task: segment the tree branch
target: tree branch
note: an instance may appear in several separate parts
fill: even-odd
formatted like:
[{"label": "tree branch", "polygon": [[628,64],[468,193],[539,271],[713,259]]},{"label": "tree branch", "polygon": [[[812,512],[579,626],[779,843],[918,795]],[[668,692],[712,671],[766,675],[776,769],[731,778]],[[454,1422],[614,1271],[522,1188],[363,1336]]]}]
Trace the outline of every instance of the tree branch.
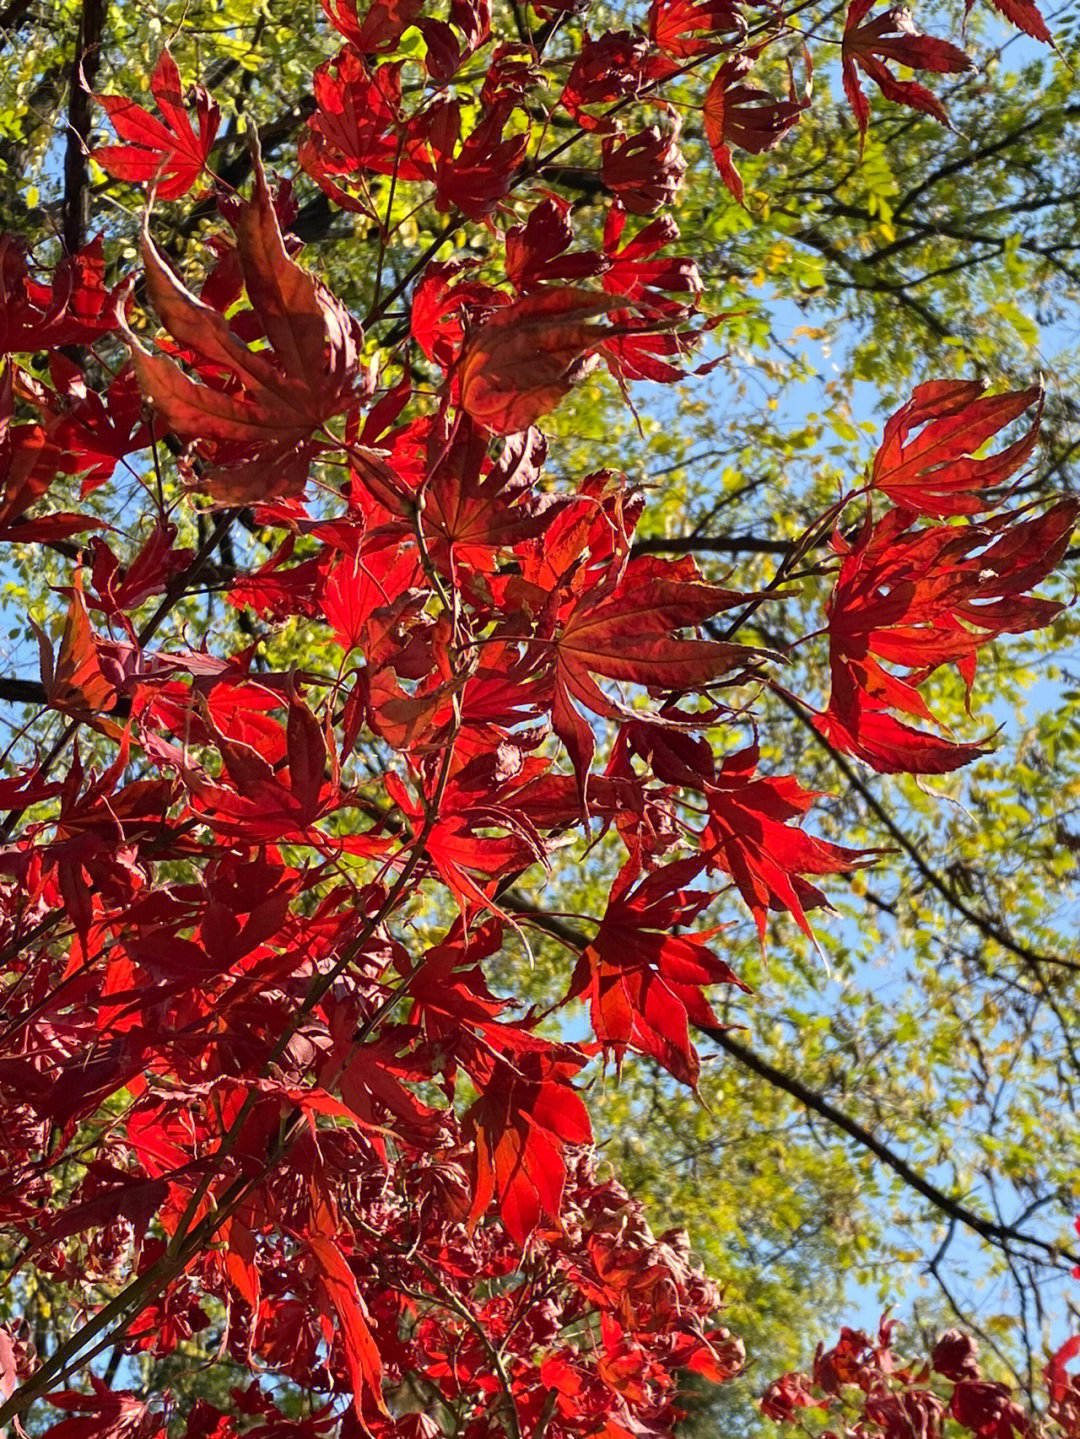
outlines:
[{"label": "tree branch", "polygon": [[75,254],[84,243],[88,217],[87,163],[87,143],[91,121],[91,90],[100,59],[100,47],[107,10],[107,0],[83,0],[71,72],[67,143],[64,162],[63,241],[68,254]]},{"label": "tree branch", "polygon": [[769,554],[785,556],[791,552],[792,544],[786,541],[762,539],[751,536],[707,536],[687,535],[668,538],[660,537],[649,537],[636,541],[631,549],[633,554],[667,553],[676,554],[708,553],[737,555],[746,554]]},{"label": "tree branch", "polygon": [[1039,952],[1016,939],[986,915],[968,905],[961,895],[927,863],[913,843],[869,788],[861,781],[843,755],[819,732],[798,702],[784,694],[777,695],[806,727],[843,775],[847,783],[864,801],[889,834],[911,860],[923,879],[986,938],[992,940],[1028,966],[1037,969],[1045,963],[1080,973],[1080,962]]},{"label": "tree branch", "polygon": [[12,34],[28,17],[31,6],[33,0],[10,0],[0,11],[0,49],[11,38]]}]

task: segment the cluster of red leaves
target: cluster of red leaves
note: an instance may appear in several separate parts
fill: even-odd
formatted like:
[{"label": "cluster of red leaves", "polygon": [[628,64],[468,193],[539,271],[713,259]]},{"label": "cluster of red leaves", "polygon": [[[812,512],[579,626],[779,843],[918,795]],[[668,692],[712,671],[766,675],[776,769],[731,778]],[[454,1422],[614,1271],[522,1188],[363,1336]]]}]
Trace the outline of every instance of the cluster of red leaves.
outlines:
[{"label": "cluster of red leaves", "polygon": [[787,1373],[770,1385],[760,1403],[761,1411],[780,1427],[804,1430],[807,1411],[816,1410],[823,1439],[835,1439],[838,1432],[861,1439],[941,1439],[945,1433],[964,1432],[978,1439],[1074,1439],[1080,1431],[1080,1376],[1069,1374],[1066,1365],[1080,1353],[1080,1338],[1071,1338],[1050,1359],[1041,1372],[1046,1397],[1040,1413],[1032,1411],[1029,1398],[1005,1383],[983,1377],[978,1361],[978,1344],[974,1337],[952,1329],[940,1335],[927,1360],[904,1360],[892,1350],[895,1321],[882,1319],[877,1337],[844,1327],[834,1348],[819,1346],[811,1374]]},{"label": "cluster of red leaves", "polygon": [[[957,743],[896,720],[890,709],[926,722],[934,719],[919,688],[941,666],[954,664],[970,695],[980,649],[1004,633],[1020,633],[1048,625],[1061,606],[1029,593],[1062,559],[1077,516],[1077,503],[1068,499],[1045,508],[1001,509],[1001,486],[1031,454],[1037,433],[1038,413],[1026,433],[998,453],[976,459],[976,452],[1005,425],[1042,401],[1038,389],[984,398],[978,382],[943,382],[919,386],[912,400],[890,420],[873,468],[871,486],[898,504],[876,522],[869,512],[854,538],[834,535],[833,546],[842,557],[828,609],[832,693],[828,709],[817,722],[831,743],[883,772],[940,773],[956,769],[985,752],[977,745]],[[988,517],[960,524],[920,524],[920,516],[972,516],[981,512]],[[902,677],[885,664],[907,667]]]},{"label": "cluster of red leaves", "polygon": [[[124,143],[97,152],[102,165],[168,199],[206,184],[222,217],[196,294],[144,235],[142,293],[163,327],[154,345],[131,311],[136,274],[109,285],[98,242],[42,273],[16,241],[1,241],[0,538],[75,552],[62,632],[40,635],[43,720],[63,716],[63,738],[0,779],[0,941],[6,974],[0,1035],[0,1222],[22,1257],[87,1320],[52,1356],[35,1355],[24,1327],[0,1331],[0,1424],[46,1394],[62,1439],[160,1435],[339,1434],[663,1438],[679,1416],[679,1371],[719,1381],[739,1368],[739,1346],[710,1319],[719,1299],[673,1234],[654,1239],[635,1204],[589,1166],[590,1127],[579,1080],[593,1054],[639,1054],[696,1083],[695,1029],[716,1030],[709,989],[740,983],[716,950],[713,875],[765,936],[769,915],[790,915],[806,932],[824,880],[869,860],[802,827],[815,798],[794,776],[763,771],[745,721],[778,656],[739,637],[760,596],[711,584],[689,557],[670,563],[633,549],[643,497],[610,470],[554,485],[537,423],[597,364],[628,380],[674,381],[703,330],[700,277],[667,213],[684,168],[663,86],[695,65],[722,62],[706,101],[706,129],[729,187],[739,190],[730,148],[764,152],[805,112],[810,88],[779,102],[744,81],[764,50],[731,0],[654,0],[646,30],[585,37],[557,99],[610,199],[599,248],[579,246],[557,163],[568,142],[537,151],[531,127],[549,85],[542,60],[563,7],[536,4],[544,39],[494,35],[484,0],[453,0],[444,19],[415,4],[323,0],[344,48],[314,75],[314,109],[297,160],[338,206],[369,211],[370,185],[388,174],[421,205],[486,224],[493,257],[482,280],[468,260],[423,263],[360,322],[298,256],[288,184],[273,190],[255,153],[250,199],[217,184],[213,166],[218,110],[196,89],[194,126],[174,63],[164,54],[151,84],[162,119],[113,96],[101,102]],[[833,743],[883,770],[940,771],[979,754],[894,718],[931,719],[919,688],[944,664],[971,684],[980,645],[1050,621],[1059,606],[1031,593],[1063,552],[1075,507],[1004,511],[1002,487],[1031,454],[1036,426],[989,459],[978,450],[1037,401],[954,384],[923,387],[887,428],[870,487],[894,507],[833,540],[840,561],[826,618],[834,691],[818,722]],[[277,539],[263,562],[231,572],[228,601],[252,625],[293,625],[308,642],[308,669],[275,672],[250,648],[225,654],[159,639],[169,609],[194,589],[235,515],[223,508],[199,550],[177,544],[184,501],[143,480],[167,437],[189,486]],[[236,1365],[285,1376],[326,1402],[305,1421],[288,1421],[255,1385],[237,1390],[229,1414],[202,1404],[185,1417],[94,1380],[87,1393],[64,1387],[90,1340],[164,1356],[213,1323]],[[596,1045],[564,1043],[494,977],[532,923],[577,951],[563,1002],[587,999]],[[592,828],[619,850],[619,870],[602,917],[572,928],[529,900],[554,848]],[[844,56],[885,85],[884,58],[942,68],[942,57],[856,12]],[[88,494],[126,471],[146,501],[125,536],[50,496]],[[398,43],[412,24],[424,35],[426,82],[402,87]],[[486,66],[474,107],[447,95],[464,61]],[[623,132],[629,101],[661,106],[661,123]],[[86,767],[84,726],[107,759]],[[46,377],[20,357],[45,352]]]}]

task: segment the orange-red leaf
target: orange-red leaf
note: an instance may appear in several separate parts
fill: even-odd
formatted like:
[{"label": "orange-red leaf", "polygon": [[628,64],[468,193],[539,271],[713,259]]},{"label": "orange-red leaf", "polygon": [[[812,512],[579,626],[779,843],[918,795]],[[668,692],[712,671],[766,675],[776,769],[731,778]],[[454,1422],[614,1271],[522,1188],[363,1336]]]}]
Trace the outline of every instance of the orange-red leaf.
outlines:
[{"label": "orange-red leaf", "polygon": [[476,1172],[471,1220],[479,1220],[493,1199],[497,1201],[503,1222],[511,1237],[523,1245],[535,1229],[543,1213],[554,1219],[558,1214],[566,1177],[565,1145],[587,1145],[592,1137],[586,1106],[568,1081],[584,1062],[583,1056],[563,1045],[518,1054],[514,1062],[496,1060],[481,1095],[464,1117],[464,1125],[475,1146]]},{"label": "orange-red leaf", "polygon": [[493,314],[466,343],[457,372],[462,407],[477,422],[499,435],[523,431],[553,409],[586,372],[600,345],[617,331],[595,321],[625,304],[613,296],[569,288],[543,291],[525,297]]},{"label": "orange-red leaf", "polygon": [[742,81],[754,62],[748,54],[725,62],[714,77],[706,93],[703,110],[705,132],[720,174],[735,199],[742,203],[744,194],[742,182],[731,155],[731,145],[750,153],[759,154],[775,148],[786,134],[798,121],[809,103],[809,81],[806,94],[800,100],[792,82],[787,100],[777,100],[768,92]]},{"label": "orange-red leaf", "polygon": [[951,129],[945,107],[930,91],[916,81],[898,80],[885,63],[890,60],[902,66],[939,73],[961,73],[974,68],[973,62],[965,53],[946,41],[923,35],[915,26],[909,10],[901,5],[895,6],[868,22],[866,17],[876,0],[852,0],[847,17],[842,45],[842,85],[856,117],[862,142],[869,120],[869,104],[858,77],[859,68],[876,83],[887,99],[930,115]]},{"label": "orange-red leaf", "polygon": [[566,617],[555,643],[557,656],[552,724],[568,750],[582,785],[595,748],[591,729],[576,708],[577,703],[608,719],[627,713],[621,704],[599,687],[594,676],[641,685],[655,690],[684,691],[699,689],[726,673],[752,665],[764,652],[733,643],[676,636],[679,630],[698,626],[721,611],[746,600],[747,596],[692,578],[662,572],[650,563],[633,562],[616,591],[581,594]]},{"label": "orange-red leaf", "polygon": [[151,89],[165,122],[155,118],[127,97],[112,95],[95,96],[125,144],[99,147],[92,157],[111,174],[120,179],[143,183],[156,181],[156,195],[167,201],[187,194],[204,169],[219,128],[220,109],[201,85],[193,88],[198,130],[197,135],[185,107],[180,73],[167,48],[161,54],[151,78]]},{"label": "orange-red leaf", "polygon": [[149,353],[125,325],[139,384],[167,425],[212,463],[203,485],[220,500],[238,504],[303,489],[314,433],[328,419],[352,406],[359,365],[359,328],[324,286],[288,256],[261,164],[257,162],[255,198],[239,206],[236,220],[237,254],[252,308],[272,348],[257,351],[244,344],[221,313],[194,296],[164,263],[147,232],[143,238],[148,292],[165,327],[177,343],[200,360],[210,381],[223,373],[229,384],[195,382],[171,359]]},{"label": "orange-red leaf", "polygon": [[[975,513],[992,507],[993,500],[985,493],[1004,483],[1029,458],[1037,440],[1044,396],[1041,386],[987,397],[980,381],[937,381],[917,386],[910,401],[888,420],[873,468],[871,485],[908,510],[942,517]],[[1026,432],[1006,448],[985,458],[973,458],[988,440],[1034,406],[1036,411]]]},{"label": "orange-red leaf", "polygon": [[[306,1235],[305,1242],[317,1264],[317,1283],[328,1305],[337,1316],[337,1326],[352,1380],[355,1412],[361,1418],[363,1399],[366,1394],[384,1415],[386,1411],[381,1391],[382,1369],[380,1354],[367,1322],[367,1312],[354,1275],[336,1243],[322,1234]],[[328,1343],[332,1341],[333,1329],[328,1312],[323,1312],[323,1332]]]},{"label": "orange-red leaf", "polygon": [[[1065,499],[1039,515],[1026,510],[966,525],[911,526],[911,513],[894,509],[877,522],[868,521],[855,541],[833,540],[844,557],[828,607],[832,688],[828,711],[820,726],[834,745],[860,757],[882,772],[939,773],[959,767],[982,752],[978,746],[959,745],[916,731],[880,713],[891,709],[924,721],[933,719],[918,686],[941,665],[954,664],[970,691],[980,647],[1003,634],[1024,632],[1047,625],[1063,606],[1026,592],[1045,578],[1062,557],[1077,518],[1078,502]],[[888,666],[907,667],[903,675]]]},{"label": "orange-red leaf", "polygon": [[700,1068],[689,1034],[689,1025],[714,1027],[719,1023],[703,992],[703,986],[724,983],[748,989],[706,943],[716,929],[690,934],[673,932],[692,922],[712,898],[711,894],[685,889],[702,867],[700,859],[671,864],[649,876],[631,893],[623,893],[624,885],[618,882],[598,931],[578,962],[567,998],[588,992],[593,1033],[620,1065],[627,1048],[653,1057],[680,1081],[695,1086]]}]

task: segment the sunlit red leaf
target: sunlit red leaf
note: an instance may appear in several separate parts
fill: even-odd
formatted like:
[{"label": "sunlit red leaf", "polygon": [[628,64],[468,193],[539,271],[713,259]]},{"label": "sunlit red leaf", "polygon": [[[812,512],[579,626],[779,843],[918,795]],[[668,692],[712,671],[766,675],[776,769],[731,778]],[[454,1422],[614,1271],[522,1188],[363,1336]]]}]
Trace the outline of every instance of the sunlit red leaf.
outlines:
[{"label": "sunlit red leaf", "polygon": [[177,67],[167,48],[161,54],[151,78],[151,91],[164,120],[158,120],[125,96],[101,95],[95,97],[125,144],[100,147],[93,152],[93,158],[112,175],[123,180],[155,184],[156,195],[163,200],[173,200],[187,193],[201,176],[217,135],[220,119],[220,110],[202,86],[193,86],[198,132],[194,130],[184,104],[184,91]]},{"label": "sunlit red leaf", "polygon": [[[370,1399],[381,1412],[386,1412],[381,1390],[382,1366],[379,1351],[369,1327],[367,1312],[354,1275],[341,1251],[331,1238],[311,1233],[304,1240],[317,1265],[317,1283],[327,1306],[336,1316],[337,1328],[352,1378],[354,1405],[357,1415],[363,1415],[364,1399]],[[333,1339],[333,1327],[329,1314],[324,1311],[323,1326],[327,1343]]]},{"label": "sunlit red leaf", "polygon": [[613,297],[582,290],[563,288],[531,294],[496,312],[466,341],[457,372],[462,406],[473,419],[498,435],[523,431],[553,409],[590,367],[591,358],[613,329],[597,321],[621,305]]},{"label": "sunlit red leaf", "polygon": [[[993,490],[1008,480],[1033,453],[1039,430],[1044,394],[1038,385],[1022,391],[986,396],[980,381],[939,381],[917,386],[910,401],[887,422],[880,447],[874,461],[871,483],[896,503],[916,513],[944,516],[976,513],[994,506]],[[1034,413],[1026,432],[1000,452],[981,458],[974,458],[987,441],[1034,406]]]},{"label": "sunlit red leaf", "polygon": [[571,982],[570,996],[588,992],[593,1031],[602,1045],[613,1053],[619,1066],[627,1049],[653,1057],[683,1083],[696,1084],[699,1067],[688,1026],[716,1026],[718,1022],[703,991],[708,985],[733,984],[747,988],[706,943],[718,930],[682,933],[714,896],[687,888],[701,869],[701,860],[682,861],[656,871],[630,892],[625,882],[618,881],[596,936],[583,952]]},{"label": "sunlit red leaf", "polygon": [[174,360],[151,353],[127,330],[136,375],[157,413],[178,435],[203,449],[214,465],[201,482],[217,499],[248,502],[276,494],[298,493],[305,485],[316,430],[329,418],[352,406],[359,367],[359,330],[350,316],[318,280],[288,257],[261,165],[256,165],[256,199],[238,207],[235,224],[238,255],[251,304],[271,348],[262,351],[246,346],[223,316],[188,291],[165,264],[147,233],[143,241],[149,296],[172,339],[233,381],[228,389],[190,379]]},{"label": "sunlit red leaf", "polygon": [[[844,557],[828,607],[832,692],[826,717],[819,721],[833,744],[862,758],[884,772],[938,773],[961,766],[982,752],[980,748],[924,735],[880,713],[891,709],[924,721],[933,717],[918,687],[940,666],[954,664],[970,692],[980,648],[1004,633],[1020,633],[1049,624],[1062,604],[1027,593],[1053,570],[1063,555],[1077,517],[1078,503],[1066,499],[1037,515],[1029,510],[964,525],[912,526],[910,512],[896,509],[874,523],[870,518],[852,543],[837,537],[833,542]],[[889,666],[907,667],[908,673],[899,675]]]},{"label": "sunlit red leaf", "polygon": [[577,709],[580,705],[603,717],[616,718],[627,712],[621,702],[598,685],[596,677],[675,692],[699,690],[723,674],[753,666],[761,654],[740,644],[693,638],[676,638],[677,631],[695,626],[748,597],[706,583],[696,577],[669,577],[646,561],[637,562],[613,592],[583,593],[576,599],[555,639],[556,665],[552,725],[569,752],[580,782],[584,784],[595,746],[592,729]]},{"label": "sunlit red leaf", "polygon": [[714,77],[706,94],[703,109],[705,132],[722,178],[732,195],[741,203],[743,199],[743,184],[730,154],[733,145],[750,153],[759,154],[774,148],[798,121],[809,103],[809,84],[803,97],[797,97],[792,79],[788,100],[779,101],[762,88],[742,82],[753,62],[749,55],[726,61]]},{"label": "sunlit red leaf", "polygon": [[519,1055],[513,1063],[498,1060],[483,1087],[483,1093],[465,1116],[466,1127],[475,1140],[476,1176],[471,1218],[476,1221],[495,1200],[507,1230],[520,1246],[525,1244],[544,1214],[552,1218],[558,1214],[567,1172],[566,1147],[590,1143],[591,1131],[584,1103],[569,1082],[584,1060],[570,1049],[553,1047]]},{"label": "sunlit red leaf", "polygon": [[930,115],[944,125],[950,125],[943,105],[930,91],[916,81],[898,79],[887,66],[890,60],[902,66],[944,74],[959,73],[975,68],[970,58],[951,43],[923,35],[915,26],[909,10],[902,6],[894,6],[872,20],[865,19],[876,0],[852,0],[846,20],[842,50],[842,74],[844,91],[855,114],[861,138],[865,136],[869,120],[870,108],[858,76],[859,68],[875,82],[887,99]]}]

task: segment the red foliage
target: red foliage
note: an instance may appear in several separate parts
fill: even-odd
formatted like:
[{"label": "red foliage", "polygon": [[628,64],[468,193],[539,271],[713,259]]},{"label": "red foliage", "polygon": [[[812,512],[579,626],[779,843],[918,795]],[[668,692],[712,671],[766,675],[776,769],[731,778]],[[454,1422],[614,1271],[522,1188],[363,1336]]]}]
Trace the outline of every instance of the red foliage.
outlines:
[{"label": "red foliage", "polygon": [[941,1335],[927,1360],[905,1360],[893,1351],[894,1320],[882,1319],[877,1338],[845,1327],[833,1349],[818,1348],[811,1376],[790,1372],[771,1384],[759,1404],[763,1413],[777,1425],[805,1431],[801,1411],[811,1407],[824,1411],[825,1436],[841,1432],[867,1439],[941,1439],[948,1422],[978,1439],[1074,1439],[1080,1431],[1080,1376],[1068,1374],[1066,1366],[1080,1351],[1080,1338],[1069,1339],[1046,1363],[1041,1376],[1045,1397],[1026,1396],[1002,1382],[983,1379],[978,1362],[978,1343],[973,1337],[951,1329]]},{"label": "red foliage", "polygon": [[[655,0],[645,30],[589,36],[553,85],[541,39],[494,34],[483,0],[456,0],[436,19],[411,0],[322,0],[345,46],[317,71],[298,161],[338,207],[369,212],[373,179],[412,187],[411,207],[482,224],[492,250],[481,280],[473,260],[426,257],[360,322],[298,256],[288,184],[273,193],[254,152],[250,199],[215,178],[218,109],[196,88],[193,126],[168,52],[151,81],[161,120],[117,96],[100,98],[123,143],[96,152],[104,167],[169,202],[203,179],[230,228],[210,237],[201,296],[190,291],[145,233],[142,273],[111,289],[97,241],[41,271],[15,239],[1,240],[0,539],[53,545],[72,565],[62,633],[40,636],[42,715],[63,715],[63,739],[1,780],[0,937],[6,978],[0,1046],[0,1214],[16,1249],[70,1297],[86,1324],[46,1359],[19,1326],[0,1331],[0,1424],[46,1394],[56,1436],[320,1436],[435,1439],[440,1414],[467,1439],[664,1439],[680,1416],[680,1372],[719,1382],[740,1369],[741,1346],[715,1322],[720,1297],[677,1233],[653,1236],[637,1203],[593,1168],[582,1075],[593,1056],[644,1055],[690,1085],[699,1075],[694,1031],[717,1029],[709,989],[740,984],[714,948],[712,874],[764,939],[770,913],[797,921],[828,901],[816,882],[872,860],[803,828],[817,795],[760,764],[749,708],[781,658],[740,633],[765,596],[710,584],[690,558],[667,562],[633,548],[643,497],[617,472],[552,483],[540,422],[601,362],[617,380],[676,381],[703,331],[700,275],[669,213],[685,168],[668,82],[720,60],[704,100],[705,130],[729,188],[741,194],[730,147],[765,154],[804,113],[810,90],[781,99],[743,81],[767,43],[734,0]],[[1050,622],[1060,606],[1031,593],[1063,554],[1077,507],[1002,509],[1001,489],[1033,452],[1039,392],[987,397],[976,382],[923,385],[887,426],[869,487],[843,497],[834,587],[825,617],[833,693],[816,722],[834,745],[883,770],[935,773],[983,752],[897,719],[932,720],[921,687],[940,666],[955,665],[970,689],[981,645]],[[946,1335],[932,1360],[950,1395],[887,1360],[889,1341],[848,1333],[808,1379],[785,1375],[765,1399],[774,1418],[860,1391],[867,1434],[937,1436],[946,1410],[978,1436],[1031,1433],[1013,1398],[979,1377],[968,1341]],[[91,1338],[158,1356],[214,1323],[230,1360],[253,1376],[224,1413],[201,1401],[187,1416],[93,1377],[89,1393],[66,1387]],[[198,589],[242,506],[267,555],[226,570],[233,609],[300,632],[306,667],[275,672],[252,646],[222,653],[161,637],[172,606]],[[845,84],[865,130],[856,64],[893,97],[940,116],[938,102],[884,62],[954,72],[961,53],[856,0],[844,43]],[[587,999],[596,1043],[558,1042],[512,992],[493,957],[537,924],[578,953],[561,1003]],[[53,495],[109,485],[120,464],[152,474],[152,446],[167,438],[187,481],[219,509],[201,544],[180,545],[186,498],[147,483],[140,512],[74,551],[70,536],[105,527],[93,513],[60,509]],[[554,847],[599,825],[626,851],[602,916],[571,921],[529,903]],[[611,200],[597,249],[578,245],[547,105],[591,160],[572,173]],[[267,1370],[326,1400],[290,1421],[253,1380]],[[397,45],[415,24],[427,47],[403,87]],[[445,90],[468,56],[481,76],[470,105]],[[1059,1364],[1052,1399],[1063,1429],[1080,1406]],[[980,447],[1033,407],[1028,431],[990,457]],[[131,311],[141,294],[163,327],[154,345]],[[657,107],[664,123],[624,122],[635,99]],[[549,39],[572,6],[535,6]],[[105,765],[84,765],[88,730]],[[46,352],[48,385],[25,359]]]}]

